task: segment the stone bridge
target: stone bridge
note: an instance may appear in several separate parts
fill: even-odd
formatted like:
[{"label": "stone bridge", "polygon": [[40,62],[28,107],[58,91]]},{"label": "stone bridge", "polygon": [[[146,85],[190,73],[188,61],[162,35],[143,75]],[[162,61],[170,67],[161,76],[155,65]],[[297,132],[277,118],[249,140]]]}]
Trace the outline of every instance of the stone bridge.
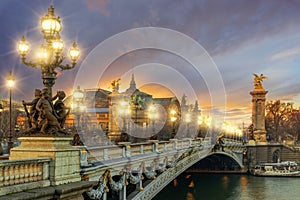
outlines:
[{"label": "stone bridge", "polygon": [[[70,158],[66,159],[65,165],[53,167],[56,164],[60,165],[63,161],[56,162],[64,157],[56,158],[40,158],[21,160],[2,161],[0,164],[0,199],[74,199],[80,197],[83,193],[84,199],[151,199],[169,183],[180,174],[194,165],[202,161],[211,161],[216,162],[224,156],[235,163],[239,169],[243,169],[242,154],[244,146],[240,141],[226,139],[224,148],[215,149],[211,142],[210,138],[201,138],[191,139],[188,138],[180,140],[174,139],[166,142],[151,140],[147,142],[138,144],[122,143],[112,146],[92,147],[88,148],[84,147],[75,147],[79,151],[80,159],[78,165]],[[64,180],[64,176],[61,172],[69,173],[67,177],[72,177],[72,181]],[[72,170],[67,169],[67,165],[73,165]],[[76,175],[77,172],[80,181],[75,181]],[[61,153],[60,148],[56,151]],[[57,176],[56,180],[53,176]]]},{"label": "stone bridge", "polygon": [[174,139],[167,142],[150,141],[146,143],[134,144],[126,143],[122,143],[121,146],[94,148],[90,148],[89,151],[90,166],[81,168],[81,173],[84,180],[95,181],[100,181],[96,188],[86,194],[92,199],[151,199],[167,185],[179,175],[200,161],[213,156],[223,155],[235,162],[235,165],[239,166],[239,170],[243,169],[242,154],[245,147],[240,141],[225,139],[225,143],[223,149],[215,149],[211,143],[210,139],[197,138],[199,139],[188,139],[178,140]]}]

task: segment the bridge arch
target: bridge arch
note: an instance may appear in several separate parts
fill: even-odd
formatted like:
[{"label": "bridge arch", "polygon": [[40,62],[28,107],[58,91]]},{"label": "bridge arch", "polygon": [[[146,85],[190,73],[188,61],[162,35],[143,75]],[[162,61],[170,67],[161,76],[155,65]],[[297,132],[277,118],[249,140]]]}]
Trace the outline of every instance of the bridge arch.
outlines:
[{"label": "bridge arch", "polygon": [[236,170],[241,170],[243,167],[242,159],[237,156],[236,155],[225,152],[210,152],[206,157],[200,160],[192,166],[190,167],[189,171],[195,171],[202,170],[207,171],[216,170],[214,171],[223,170],[231,170],[229,171]]},{"label": "bridge arch", "polygon": [[178,176],[185,171],[202,160],[208,159],[208,160],[213,158],[214,157],[222,156],[227,158],[238,165],[241,170],[243,167],[242,163],[234,153],[222,152],[211,152],[210,149],[205,149],[207,150],[202,150],[194,152],[188,156],[183,158],[183,159],[176,163],[175,167],[170,168],[159,175],[155,181],[153,181],[148,185],[147,186],[144,191],[142,191],[136,195],[133,199],[150,199],[152,198],[159,192],[168,184]]}]

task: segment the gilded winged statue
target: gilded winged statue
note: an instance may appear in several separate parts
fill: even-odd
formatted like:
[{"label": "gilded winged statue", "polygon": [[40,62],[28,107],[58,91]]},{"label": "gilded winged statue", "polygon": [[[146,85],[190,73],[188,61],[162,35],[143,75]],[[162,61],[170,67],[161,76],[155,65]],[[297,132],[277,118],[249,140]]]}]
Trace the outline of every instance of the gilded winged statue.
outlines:
[{"label": "gilded winged statue", "polygon": [[114,80],[111,82],[111,86],[113,91],[118,91],[119,89],[119,81],[122,79],[118,78],[120,79]]},{"label": "gilded winged statue", "polygon": [[262,85],[263,79],[266,79],[267,81],[268,77],[263,75],[263,74],[258,75],[254,73],[252,74],[254,77],[254,85],[255,89],[263,89]]}]

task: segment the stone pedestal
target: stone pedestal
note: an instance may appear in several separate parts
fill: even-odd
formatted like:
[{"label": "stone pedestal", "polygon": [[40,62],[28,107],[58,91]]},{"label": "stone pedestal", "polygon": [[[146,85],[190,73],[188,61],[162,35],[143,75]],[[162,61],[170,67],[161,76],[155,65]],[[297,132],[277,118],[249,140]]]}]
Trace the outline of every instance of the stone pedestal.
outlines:
[{"label": "stone pedestal", "polygon": [[268,91],[266,91],[262,88],[259,89],[255,88],[253,92],[252,90],[250,93],[252,97],[252,121],[253,127],[254,133],[253,131],[254,140],[257,142],[266,142],[266,138],[265,121],[265,109],[266,93],[267,95]]},{"label": "stone pedestal", "polygon": [[66,183],[76,182],[81,180],[80,173],[80,149],[74,147],[70,144],[73,138],[69,137],[22,137],[18,139],[21,141],[21,145],[17,147],[11,149],[9,160],[16,160],[36,158],[51,158],[49,174],[50,178],[51,185],[60,185]]},{"label": "stone pedestal", "polygon": [[257,130],[253,132],[254,140],[257,142],[267,142],[266,137],[266,131],[264,130]]}]

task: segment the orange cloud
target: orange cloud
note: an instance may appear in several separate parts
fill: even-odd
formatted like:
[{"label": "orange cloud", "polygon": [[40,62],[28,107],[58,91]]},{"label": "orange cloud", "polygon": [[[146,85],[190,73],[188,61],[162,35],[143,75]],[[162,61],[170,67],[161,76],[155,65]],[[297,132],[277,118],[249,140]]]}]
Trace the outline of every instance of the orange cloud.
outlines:
[{"label": "orange cloud", "polygon": [[107,7],[107,4],[111,1],[109,0],[86,0],[88,8],[91,9],[98,9],[106,16],[110,16],[110,12],[108,11],[106,5]]}]

